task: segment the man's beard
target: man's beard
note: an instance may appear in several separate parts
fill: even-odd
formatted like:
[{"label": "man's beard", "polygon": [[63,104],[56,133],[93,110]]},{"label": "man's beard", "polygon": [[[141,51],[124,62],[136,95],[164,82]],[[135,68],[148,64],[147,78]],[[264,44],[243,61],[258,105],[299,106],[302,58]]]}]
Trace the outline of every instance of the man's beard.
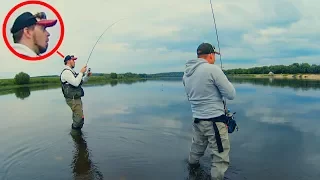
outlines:
[{"label": "man's beard", "polygon": [[45,53],[47,50],[48,46],[44,47],[40,47],[42,46],[38,45],[37,40],[34,34],[33,38],[34,44],[37,48],[38,50],[38,52],[36,52],[37,55]]},{"label": "man's beard", "polygon": [[43,47],[42,47],[38,45],[37,45],[39,49],[39,53],[41,54],[46,52],[48,47],[49,46]]}]

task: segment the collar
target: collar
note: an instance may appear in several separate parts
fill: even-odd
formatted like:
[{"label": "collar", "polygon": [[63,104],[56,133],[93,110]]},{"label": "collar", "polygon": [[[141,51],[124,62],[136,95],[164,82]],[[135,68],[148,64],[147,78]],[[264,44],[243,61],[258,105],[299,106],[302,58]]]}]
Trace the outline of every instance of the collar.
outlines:
[{"label": "collar", "polygon": [[26,56],[33,57],[37,57],[38,55],[28,47],[26,45],[18,43],[16,43],[12,46],[15,51],[16,51],[20,54],[22,54]]},{"label": "collar", "polygon": [[65,66],[64,68],[67,69],[69,69],[73,72],[75,73],[74,69],[66,65]]}]

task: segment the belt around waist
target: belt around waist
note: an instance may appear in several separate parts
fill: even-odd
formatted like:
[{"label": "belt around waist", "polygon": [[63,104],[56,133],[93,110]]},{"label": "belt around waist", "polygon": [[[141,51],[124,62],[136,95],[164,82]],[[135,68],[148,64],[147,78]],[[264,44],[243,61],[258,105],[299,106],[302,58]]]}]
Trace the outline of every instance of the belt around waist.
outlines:
[{"label": "belt around waist", "polygon": [[221,115],[221,116],[206,119],[194,118],[194,123],[196,123],[196,124],[200,122],[201,121],[211,121],[213,122],[213,126],[215,134],[216,141],[218,148],[219,153],[223,152],[224,151],[223,148],[221,139],[219,131],[217,127],[216,122],[222,122],[226,124],[226,117],[225,115]]}]

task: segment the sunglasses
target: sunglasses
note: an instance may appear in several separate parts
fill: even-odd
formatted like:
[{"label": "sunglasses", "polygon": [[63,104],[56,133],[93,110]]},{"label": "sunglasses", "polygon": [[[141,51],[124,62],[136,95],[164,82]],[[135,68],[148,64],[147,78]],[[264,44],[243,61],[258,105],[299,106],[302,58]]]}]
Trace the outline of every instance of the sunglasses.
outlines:
[{"label": "sunglasses", "polygon": [[220,53],[216,51],[215,50],[214,48],[212,53],[215,54],[221,55],[220,54]]},{"label": "sunglasses", "polygon": [[35,14],[34,15],[35,18],[43,19],[47,19],[45,12],[39,12]]},{"label": "sunglasses", "polygon": [[215,51],[212,53],[220,55],[220,53],[216,51]]}]

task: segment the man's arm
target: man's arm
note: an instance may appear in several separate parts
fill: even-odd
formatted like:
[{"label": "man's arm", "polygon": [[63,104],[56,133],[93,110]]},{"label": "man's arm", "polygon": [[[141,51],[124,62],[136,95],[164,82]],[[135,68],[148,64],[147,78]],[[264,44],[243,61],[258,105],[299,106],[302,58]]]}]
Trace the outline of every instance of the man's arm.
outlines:
[{"label": "man's arm", "polygon": [[85,73],[85,76],[83,78],[83,83],[86,83],[91,75],[93,73],[91,72],[87,73]]},{"label": "man's arm", "polygon": [[66,70],[62,73],[61,78],[62,80],[66,81],[70,84],[76,87],[79,86],[79,85],[81,82],[83,75],[83,73],[81,72],[79,72],[78,76],[75,78],[73,73],[69,70]]},{"label": "man's arm", "polygon": [[89,77],[86,73],[85,76],[84,75],[82,79],[84,84],[85,83],[88,81]]},{"label": "man's arm", "polygon": [[214,80],[215,84],[218,88],[223,97],[225,97],[230,100],[233,100],[235,98],[236,94],[235,88],[234,87],[231,83],[227,78],[223,71],[218,67],[214,66],[214,69],[212,73],[211,71],[212,76]]}]

